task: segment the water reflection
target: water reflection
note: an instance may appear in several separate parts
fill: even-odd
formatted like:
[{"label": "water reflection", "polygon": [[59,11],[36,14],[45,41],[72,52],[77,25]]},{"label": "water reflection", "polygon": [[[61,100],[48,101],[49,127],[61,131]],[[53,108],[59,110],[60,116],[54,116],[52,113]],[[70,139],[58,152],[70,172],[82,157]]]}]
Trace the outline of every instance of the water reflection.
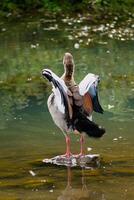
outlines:
[{"label": "water reflection", "polygon": [[72,173],[72,169],[69,167],[67,167],[67,182],[65,190],[62,191],[60,196],[56,199],[59,200],[78,200],[82,199],[86,200],[86,199],[90,200],[88,199],[97,200],[105,200],[104,194],[101,192],[100,192],[93,190],[93,191],[89,189],[88,188],[86,182],[86,177],[84,173],[84,169],[81,169],[81,176],[80,174],[79,179],[81,179],[80,184],[76,186],[73,186],[73,178],[75,178]]}]

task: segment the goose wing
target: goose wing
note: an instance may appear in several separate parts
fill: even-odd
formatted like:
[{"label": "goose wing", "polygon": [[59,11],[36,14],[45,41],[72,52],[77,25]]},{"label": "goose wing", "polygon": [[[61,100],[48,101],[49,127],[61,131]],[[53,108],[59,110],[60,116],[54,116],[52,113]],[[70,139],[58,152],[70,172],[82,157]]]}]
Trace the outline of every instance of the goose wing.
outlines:
[{"label": "goose wing", "polygon": [[103,113],[103,110],[99,102],[98,95],[98,87],[97,89],[98,84],[100,81],[100,80],[99,76],[91,73],[90,73],[80,82],[79,87],[79,92],[82,97],[83,95],[83,106],[86,112],[89,114],[94,110],[94,111],[99,113]]},{"label": "goose wing", "polygon": [[50,70],[48,69],[44,69],[42,72],[43,77],[47,78],[52,84],[53,89],[52,90],[54,94],[55,98],[55,103],[58,109],[61,113],[65,114],[67,119],[70,120],[72,119],[72,107],[69,100],[68,94],[70,94],[66,85],[65,86],[65,82],[54,73]]}]

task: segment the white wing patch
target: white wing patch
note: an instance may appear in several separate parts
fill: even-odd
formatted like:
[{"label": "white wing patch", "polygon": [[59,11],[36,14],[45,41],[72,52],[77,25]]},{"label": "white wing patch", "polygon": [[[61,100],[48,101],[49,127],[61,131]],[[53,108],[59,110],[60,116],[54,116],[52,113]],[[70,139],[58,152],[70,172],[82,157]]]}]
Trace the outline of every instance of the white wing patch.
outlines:
[{"label": "white wing patch", "polygon": [[58,88],[59,87],[55,88],[53,86],[53,88],[52,92],[53,90],[55,97],[55,103],[58,108],[59,111],[64,114],[65,112],[65,107],[63,102],[62,101],[61,94]]},{"label": "white wing patch", "polygon": [[97,84],[99,76],[91,73],[90,73],[80,82],[79,87],[79,91],[80,95],[84,96],[89,90],[89,89],[93,83]]},{"label": "white wing patch", "polygon": [[68,89],[66,85],[65,86],[65,82],[54,73],[49,69],[44,69],[49,72],[50,72],[53,78],[60,83],[60,84],[64,90],[66,93]]},{"label": "white wing patch", "polygon": [[[55,96],[55,103],[58,109],[61,113],[65,114],[65,107],[62,96],[61,97],[61,93],[59,89],[59,88],[54,86],[52,82],[52,86],[53,88],[52,90]],[[47,69],[47,71],[49,71],[52,75],[53,78],[60,84],[61,88],[64,92],[65,93],[67,94],[67,91],[68,89],[63,80],[59,78],[56,74],[51,71],[52,70]]]},{"label": "white wing patch", "polygon": [[62,79],[58,77],[55,73],[54,74],[51,70],[47,69],[47,71],[49,71],[52,75],[53,78],[60,83],[60,84],[66,93],[67,93],[68,88],[67,87]]}]

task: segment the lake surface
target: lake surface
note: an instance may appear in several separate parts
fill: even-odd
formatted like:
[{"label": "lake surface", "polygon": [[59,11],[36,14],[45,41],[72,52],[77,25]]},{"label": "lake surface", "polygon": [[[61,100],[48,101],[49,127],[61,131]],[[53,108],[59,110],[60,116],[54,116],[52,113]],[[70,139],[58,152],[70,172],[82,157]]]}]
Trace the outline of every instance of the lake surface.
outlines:
[{"label": "lake surface", "polygon": [[[70,18],[64,18],[59,20],[47,18],[34,19],[19,19],[13,23],[9,20],[0,22],[0,128],[0,200],[15,200],[28,199],[32,200],[43,199],[51,200],[55,199],[59,200],[66,199],[70,200],[74,199],[109,200],[134,200],[134,91],[134,50],[133,31],[129,27],[118,27],[114,21],[108,24],[95,25],[95,24],[90,25],[87,19],[79,18],[75,20]],[[51,92],[51,86],[41,76],[41,70],[47,67],[52,69],[57,75],[61,76],[63,72],[62,56],[68,51],[71,52],[74,57],[76,67],[75,72],[75,77],[77,84],[89,72],[95,73],[100,75],[101,79],[99,90],[99,94],[102,106],[105,111],[104,115],[96,114],[93,115],[94,121],[98,123],[106,128],[106,134],[99,140],[92,139],[87,137],[86,142],[87,153],[95,153],[101,155],[101,162],[100,167],[91,169],[83,169],[79,167],[70,168],[60,166],[46,165],[41,162],[45,158],[51,158],[65,152],[65,145],[64,136],[54,124],[48,112],[46,102],[48,97]],[[79,137],[72,134],[72,153],[79,153]],[[93,149],[89,152],[89,147]]]}]

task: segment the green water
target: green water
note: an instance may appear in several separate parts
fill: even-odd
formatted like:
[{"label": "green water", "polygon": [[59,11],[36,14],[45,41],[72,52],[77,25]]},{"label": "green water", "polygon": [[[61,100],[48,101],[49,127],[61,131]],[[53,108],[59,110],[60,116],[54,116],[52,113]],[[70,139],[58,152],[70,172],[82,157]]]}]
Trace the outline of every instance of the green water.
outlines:
[{"label": "green water", "polygon": [[[134,90],[134,40],[123,35],[124,41],[116,36],[113,40],[104,34],[91,30],[89,24],[85,35],[80,35],[84,27],[88,24],[86,19],[80,22],[67,19],[57,21],[44,18],[31,20],[20,20],[20,22],[1,22],[0,25],[0,121],[0,200],[41,199],[66,199],[117,200],[134,200],[134,136],[133,132],[134,127],[133,123],[134,117],[134,98],[133,94]],[[45,158],[50,158],[65,152],[65,143],[63,135],[60,131],[53,123],[47,109],[46,102],[51,91],[51,87],[41,76],[41,70],[47,66],[59,75],[63,73],[62,57],[67,50],[73,54],[76,66],[75,78],[78,83],[88,72],[99,74],[101,78],[100,93],[101,103],[105,111],[104,115],[94,114],[94,120],[98,123],[106,128],[106,133],[100,140],[96,140],[89,138],[86,139],[86,147],[92,147],[91,153],[96,153],[101,155],[101,164],[99,168],[90,170],[86,170],[79,168],[74,168],[58,167],[50,165],[45,165],[40,161]],[[79,153],[79,145],[78,136],[72,135],[72,153]],[[73,48],[76,43],[80,44],[79,49]],[[31,171],[35,172],[35,176],[32,176]],[[92,40],[87,44],[89,38]]]}]

